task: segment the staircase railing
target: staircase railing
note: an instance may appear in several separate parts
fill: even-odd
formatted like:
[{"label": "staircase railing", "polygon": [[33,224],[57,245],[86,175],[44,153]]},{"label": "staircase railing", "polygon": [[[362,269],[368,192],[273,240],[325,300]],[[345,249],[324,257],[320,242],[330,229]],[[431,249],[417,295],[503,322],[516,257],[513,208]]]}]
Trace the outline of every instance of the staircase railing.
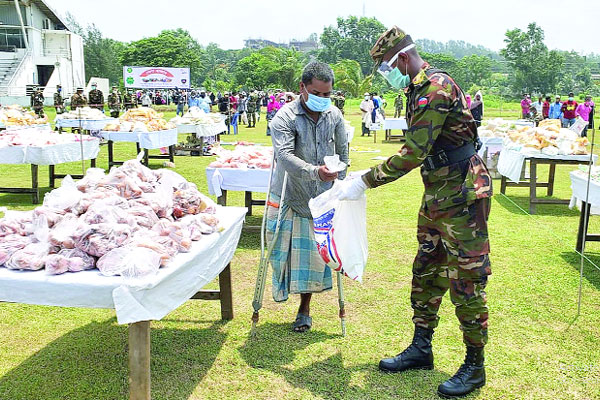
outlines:
[{"label": "staircase railing", "polygon": [[8,83],[0,85],[0,96],[10,96],[19,95],[20,88],[16,88],[12,85],[14,80],[15,80],[21,69],[25,63],[31,56],[31,50],[27,49],[17,66],[13,71]]}]

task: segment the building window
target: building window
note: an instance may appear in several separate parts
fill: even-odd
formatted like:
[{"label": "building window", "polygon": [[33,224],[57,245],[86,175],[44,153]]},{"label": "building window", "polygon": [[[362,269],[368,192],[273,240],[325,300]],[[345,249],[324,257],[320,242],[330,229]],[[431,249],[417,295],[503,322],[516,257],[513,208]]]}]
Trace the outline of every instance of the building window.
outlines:
[{"label": "building window", "polygon": [[25,42],[23,36],[22,30],[15,28],[0,28],[0,47],[8,47],[25,48]]}]

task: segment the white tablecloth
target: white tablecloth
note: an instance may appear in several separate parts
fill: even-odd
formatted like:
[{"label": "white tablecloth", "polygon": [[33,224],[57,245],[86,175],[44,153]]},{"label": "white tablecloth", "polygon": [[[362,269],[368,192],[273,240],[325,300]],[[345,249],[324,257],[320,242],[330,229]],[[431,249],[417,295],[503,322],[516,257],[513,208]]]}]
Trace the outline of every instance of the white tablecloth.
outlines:
[{"label": "white tablecloth", "polygon": [[199,124],[195,125],[191,124],[183,124],[177,125],[178,133],[195,133],[197,137],[212,137],[227,131],[227,127],[224,121],[220,121],[219,123],[207,124]]},{"label": "white tablecloth", "polygon": [[[25,164],[48,165],[57,165],[62,163],[73,162],[82,160],[81,146],[80,142],[73,142],[54,145],[50,145],[42,147],[18,146],[4,147],[0,148],[0,164]],[[97,158],[99,151],[99,140],[93,137],[92,140],[87,140],[83,141],[83,160],[88,160]]]},{"label": "white tablecloth", "polygon": [[43,124],[27,125],[12,125],[4,126],[4,125],[0,123],[0,128],[4,127],[7,130],[23,130],[32,128],[37,129],[51,129],[50,124],[48,123]]},{"label": "white tablecloth", "polygon": [[266,193],[268,189],[268,184],[270,169],[242,169],[214,168],[206,168],[206,172],[208,184],[209,193],[218,197],[222,196],[222,190],[243,191],[257,192]]},{"label": "white tablecloth", "polygon": [[61,118],[55,120],[55,125],[60,128],[78,128],[80,127],[85,130],[92,130],[97,131],[101,130],[109,123],[113,123],[118,120],[114,118],[108,118],[95,120],[89,119],[59,119]]},{"label": "white tablecloth", "polygon": [[487,149],[488,155],[493,153],[498,152],[502,150],[503,140],[505,139],[498,137],[480,137],[481,143],[482,141],[482,146],[478,153],[482,158],[483,158]]},{"label": "white tablecloth", "polygon": [[[498,172],[502,175],[506,177],[511,181],[519,183],[523,166],[525,159],[532,158],[554,160],[558,160],[581,161],[582,164],[589,162],[590,155],[562,155],[552,156],[541,154],[527,154],[527,155],[515,150],[503,149],[500,154],[498,162]],[[594,155],[594,164],[597,159],[597,155]]]},{"label": "white tablecloth", "polygon": [[115,142],[128,142],[139,143],[141,148],[146,149],[158,149],[162,147],[167,147],[178,143],[177,130],[176,128],[174,129],[151,132],[123,132],[101,131],[100,134],[102,138]]},{"label": "white tablecloth", "polygon": [[219,207],[217,213],[224,231],[203,237],[200,241],[193,243],[190,253],[181,253],[172,259],[168,266],[160,269],[157,275],[146,281],[144,287],[135,287],[127,285],[121,276],[105,277],[96,269],[80,272],[51,276],[42,271],[17,271],[0,268],[0,301],[53,306],[116,309],[118,323],[125,324],[148,320],[159,320],[188,300],[200,289],[215,278],[226,266],[232,258],[238,243],[246,209],[234,207]]},{"label": "white tablecloth", "polygon": [[[572,195],[569,207],[571,209],[576,206],[581,209],[580,201],[586,201],[587,183],[587,173],[583,171],[570,171]],[[589,195],[587,201],[591,206],[590,213],[593,215],[600,215],[600,182],[594,180],[590,180]]]}]

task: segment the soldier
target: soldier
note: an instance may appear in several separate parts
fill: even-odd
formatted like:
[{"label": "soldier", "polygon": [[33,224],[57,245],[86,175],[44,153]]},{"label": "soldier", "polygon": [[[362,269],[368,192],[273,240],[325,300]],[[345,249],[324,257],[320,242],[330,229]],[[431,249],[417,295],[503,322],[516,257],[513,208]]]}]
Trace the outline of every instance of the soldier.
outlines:
[{"label": "soldier", "polygon": [[55,93],[53,97],[54,101],[54,106],[56,110],[56,115],[61,114],[65,112],[64,101],[63,97],[62,96],[62,89],[61,85],[57,85],[57,88]]},{"label": "soldier", "polygon": [[73,111],[81,107],[85,107],[89,104],[88,103],[87,99],[83,93],[83,88],[79,87],[78,87],[75,94],[71,97],[71,110]]},{"label": "soldier", "polygon": [[108,105],[110,112],[110,116],[114,118],[118,118],[119,116],[119,112],[121,108],[121,95],[118,91],[117,86],[113,86],[111,94],[109,94],[108,99]]},{"label": "soldier", "polygon": [[466,350],[466,359],[454,376],[438,386],[438,395],[445,397],[463,396],[485,385],[484,350],[488,334],[488,313],[485,290],[490,270],[488,233],[487,226],[492,188],[491,178],[485,164],[476,153],[477,129],[461,89],[448,74],[430,66],[420,57],[410,36],[394,25],[379,38],[370,52],[378,70],[396,90],[407,89],[407,140],[400,151],[359,178],[339,182],[342,199],[356,199],[368,188],[372,188],[394,181],[420,165],[425,191],[418,220],[417,235],[419,247],[413,266],[411,302],[414,312],[413,321],[415,329],[412,345],[395,357],[381,360],[378,367],[384,372],[399,372],[411,369],[433,369],[432,337],[439,320],[438,311],[444,294],[450,289],[450,296],[460,323]]},{"label": "soldier", "polygon": [[133,108],[137,107],[137,97],[133,94],[131,89],[127,89],[126,93],[124,94],[123,101],[123,106],[125,110],[126,111]]},{"label": "soldier", "polygon": [[92,84],[92,90],[88,93],[89,99],[89,104],[91,108],[95,108],[103,112],[104,112],[104,96],[102,92],[98,88],[97,90],[97,85],[94,81]]},{"label": "soldier", "polygon": [[341,91],[337,91],[335,97],[334,95],[332,99],[334,103],[334,104],[342,113],[343,116],[344,114],[345,98],[342,92]]},{"label": "soldier", "polygon": [[39,118],[45,117],[44,116],[44,108],[43,110],[44,102],[44,97],[41,88],[35,86],[32,91],[31,98],[31,106],[34,111]]},{"label": "soldier", "polygon": [[397,118],[401,117],[403,106],[403,93],[401,92],[400,91],[394,101],[395,113],[393,118]]},{"label": "soldier", "polygon": [[250,92],[248,100],[247,107],[248,124],[247,128],[251,128],[255,127],[256,121],[256,115],[258,107],[259,98],[257,92],[254,90]]}]

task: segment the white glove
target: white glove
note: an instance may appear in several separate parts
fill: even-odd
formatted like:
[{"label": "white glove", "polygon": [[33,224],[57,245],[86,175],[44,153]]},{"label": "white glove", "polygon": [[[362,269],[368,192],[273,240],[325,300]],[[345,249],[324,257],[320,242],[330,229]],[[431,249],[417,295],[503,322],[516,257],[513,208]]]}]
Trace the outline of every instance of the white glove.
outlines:
[{"label": "white glove", "polygon": [[336,186],[339,185],[338,193],[337,196],[338,200],[358,200],[363,194],[366,190],[367,186],[360,176],[353,179],[347,179],[340,181],[336,181]]}]

